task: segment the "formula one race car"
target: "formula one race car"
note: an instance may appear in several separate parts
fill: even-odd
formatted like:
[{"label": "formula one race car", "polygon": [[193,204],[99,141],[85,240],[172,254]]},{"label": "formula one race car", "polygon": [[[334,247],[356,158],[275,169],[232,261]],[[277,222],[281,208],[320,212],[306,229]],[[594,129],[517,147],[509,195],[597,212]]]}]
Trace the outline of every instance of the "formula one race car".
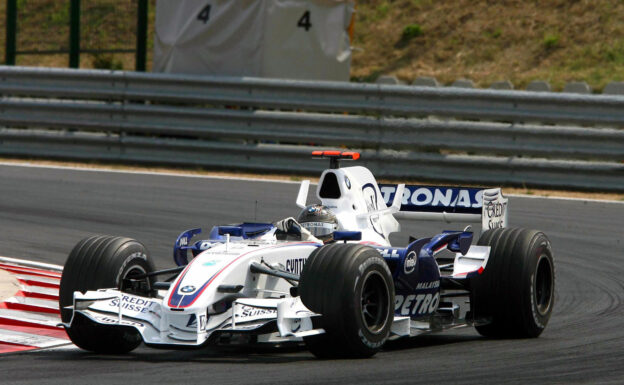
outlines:
[{"label": "formula one race car", "polygon": [[[358,152],[314,151],[314,157],[330,159],[330,168],[323,172],[316,193],[321,205],[306,206],[309,181],[303,181],[296,202],[303,210],[298,219],[288,218],[277,223],[246,223],[214,227],[205,240],[190,241],[201,229],[187,230],[176,239],[173,257],[178,267],[156,272],[145,247],[133,239],[98,235],[82,240],[72,249],[64,268],[60,289],[60,308],[67,333],[77,346],[93,352],[120,353],[133,350],[142,342],[151,347],[198,347],[210,344],[244,342],[263,343],[304,342],[316,357],[370,357],[389,340],[469,325],[486,337],[538,337],[550,319],[554,300],[554,262],[549,240],[541,231],[507,227],[507,201],[498,189],[456,188],[378,184],[369,170],[360,166],[339,168],[340,160],[360,158]],[[470,228],[412,240],[406,247],[391,247],[387,236],[401,229],[396,218],[480,222],[484,230],[475,246]]]}]

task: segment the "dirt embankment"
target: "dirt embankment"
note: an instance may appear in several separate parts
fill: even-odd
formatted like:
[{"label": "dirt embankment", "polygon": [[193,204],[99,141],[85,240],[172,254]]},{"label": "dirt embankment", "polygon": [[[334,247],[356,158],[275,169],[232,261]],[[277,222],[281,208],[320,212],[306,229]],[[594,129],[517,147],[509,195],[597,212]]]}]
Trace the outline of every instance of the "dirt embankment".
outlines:
[{"label": "dirt embankment", "polygon": [[363,50],[354,53],[352,75],[357,79],[370,80],[381,74],[393,74],[408,82],[420,76],[434,76],[443,83],[448,84],[459,78],[470,78],[483,88],[495,81],[508,79],[519,89],[532,80],[547,80],[559,91],[567,81],[587,81],[595,91],[600,91],[608,82],[624,80],[624,2],[609,0],[573,0],[529,1],[458,0],[450,1],[416,0],[358,0],[354,45]]}]

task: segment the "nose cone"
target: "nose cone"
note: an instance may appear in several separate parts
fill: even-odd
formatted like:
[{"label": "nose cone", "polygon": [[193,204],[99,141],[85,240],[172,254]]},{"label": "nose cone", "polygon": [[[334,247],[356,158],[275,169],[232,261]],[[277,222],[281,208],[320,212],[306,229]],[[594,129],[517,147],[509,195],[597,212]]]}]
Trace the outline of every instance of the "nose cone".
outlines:
[{"label": "nose cone", "polygon": [[192,260],[187,267],[174,282],[168,294],[166,303],[169,308],[177,309],[186,308],[194,304],[197,300],[209,287],[214,277],[232,261],[235,256],[217,253],[216,250],[211,249],[206,252],[202,253]]}]

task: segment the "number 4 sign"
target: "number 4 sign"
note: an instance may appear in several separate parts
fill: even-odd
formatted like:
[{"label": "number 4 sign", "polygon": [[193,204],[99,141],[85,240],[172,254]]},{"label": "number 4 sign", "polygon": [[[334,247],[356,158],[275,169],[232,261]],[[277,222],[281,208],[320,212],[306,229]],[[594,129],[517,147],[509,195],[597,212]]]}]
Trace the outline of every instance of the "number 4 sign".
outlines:
[{"label": "number 4 sign", "polygon": [[301,28],[304,28],[307,32],[312,26],[312,25],[310,21],[310,12],[308,9],[301,17],[298,21],[297,26]]}]

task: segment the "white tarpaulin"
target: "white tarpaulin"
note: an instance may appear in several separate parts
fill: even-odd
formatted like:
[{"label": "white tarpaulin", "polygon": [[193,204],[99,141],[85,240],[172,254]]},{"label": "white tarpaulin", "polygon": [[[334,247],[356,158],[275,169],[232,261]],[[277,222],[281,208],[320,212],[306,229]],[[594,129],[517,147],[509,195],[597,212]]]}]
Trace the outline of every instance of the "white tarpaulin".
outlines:
[{"label": "white tarpaulin", "polygon": [[237,76],[245,76],[348,81],[351,55],[348,29],[353,12],[354,0],[157,0],[156,12],[153,71],[158,72]]}]

